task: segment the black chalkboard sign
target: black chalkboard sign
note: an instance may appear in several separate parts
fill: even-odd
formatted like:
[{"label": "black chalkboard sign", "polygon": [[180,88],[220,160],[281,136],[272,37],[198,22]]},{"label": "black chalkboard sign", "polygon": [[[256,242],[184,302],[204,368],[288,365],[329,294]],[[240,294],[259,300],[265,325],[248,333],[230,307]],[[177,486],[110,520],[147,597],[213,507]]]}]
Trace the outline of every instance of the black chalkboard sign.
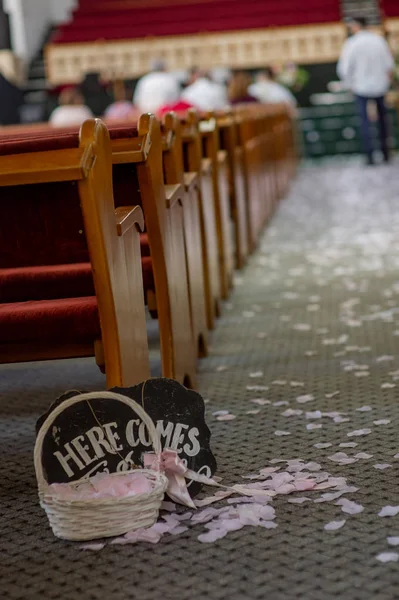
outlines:
[{"label": "black chalkboard sign", "polygon": [[[44,438],[42,458],[44,470],[49,483],[71,482],[99,472],[115,472],[142,465],[142,454],[153,450],[145,425],[130,407],[116,400],[100,398],[77,403],[67,408],[57,417]],[[210,448],[210,432],[205,422],[205,408],[203,399],[199,394],[186,388],[174,380],[163,378],[153,378],[142,384],[127,388],[114,388],[110,390],[131,398],[142,406],[154,422],[163,447],[176,450],[189,469],[208,476],[213,475],[216,469],[216,461]],[[83,392],[71,391],[63,395],[52,404],[46,414],[42,415],[37,422],[37,431],[54,408],[66,400]],[[193,497],[201,488],[201,483],[188,482],[190,493]]]}]

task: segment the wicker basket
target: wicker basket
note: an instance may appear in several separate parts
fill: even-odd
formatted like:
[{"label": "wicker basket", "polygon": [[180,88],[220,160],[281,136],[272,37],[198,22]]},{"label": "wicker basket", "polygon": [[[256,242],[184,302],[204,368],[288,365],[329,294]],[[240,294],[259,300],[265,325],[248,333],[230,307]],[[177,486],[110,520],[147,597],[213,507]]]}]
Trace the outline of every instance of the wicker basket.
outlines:
[{"label": "wicker basket", "polygon": [[42,461],[42,448],[45,435],[57,417],[67,408],[79,402],[101,398],[112,399],[130,406],[146,425],[150,436],[155,453],[159,456],[161,452],[161,443],[153,422],[143,408],[133,400],[120,394],[109,392],[92,392],[75,396],[67,400],[53,410],[43,424],[37,436],[34,452],[34,462],[36,473],[40,503],[46,512],[51,527],[55,536],[63,539],[74,540],[89,540],[99,538],[117,536],[144,527],[149,527],[157,520],[160,506],[168,483],[166,476],[160,472],[152,470],[142,469],[111,474],[115,477],[119,477],[132,472],[138,472],[145,475],[151,482],[153,487],[152,491],[127,497],[83,500],[65,500],[50,490],[44,475]]}]

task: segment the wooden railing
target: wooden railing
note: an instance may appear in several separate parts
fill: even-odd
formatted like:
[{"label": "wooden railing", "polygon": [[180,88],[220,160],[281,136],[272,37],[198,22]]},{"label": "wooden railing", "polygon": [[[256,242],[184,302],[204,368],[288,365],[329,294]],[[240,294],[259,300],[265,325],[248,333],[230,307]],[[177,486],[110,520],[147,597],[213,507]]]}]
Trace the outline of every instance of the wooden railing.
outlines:
[{"label": "wooden railing", "polygon": [[99,41],[95,43],[53,44],[48,45],[46,51],[47,73],[50,84],[57,85],[68,83],[79,82],[86,72],[99,71],[105,79],[126,78],[135,78],[147,71],[151,59],[161,56],[166,60],[171,70],[187,69],[197,64],[204,68],[224,67],[237,68],[258,68],[266,64],[293,61],[302,64],[334,62],[338,57],[346,36],[345,26],[340,23],[329,24],[216,33],[116,41]]}]

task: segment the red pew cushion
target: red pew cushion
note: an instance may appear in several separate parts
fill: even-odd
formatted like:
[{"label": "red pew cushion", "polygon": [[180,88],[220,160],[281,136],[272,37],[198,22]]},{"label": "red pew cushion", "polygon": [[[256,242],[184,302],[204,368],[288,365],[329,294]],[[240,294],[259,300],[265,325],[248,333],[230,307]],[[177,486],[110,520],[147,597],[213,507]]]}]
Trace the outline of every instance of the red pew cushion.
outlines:
[{"label": "red pew cushion", "polygon": [[45,300],[14,303],[0,304],[0,343],[46,341],[70,342],[89,341],[101,338],[101,334],[96,297],[73,298],[54,300]]},{"label": "red pew cushion", "polygon": [[[75,298],[87,296],[94,296],[95,292],[90,263],[78,263],[76,264],[39,266],[5,269],[0,269],[0,303],[5,303],[47,300],[65,298]],[[154,289],[154,282],[152,264],[152,260],[149,254],[148,238],[144,233],[144,251],[148,253],[142,257],[142,270],[144,289]]]},{"label": "red pew cushion", "polygon": [[152,258],[148,256],[142,256],[141,260],[142,266],[143,281],[144,291],[151,290],[155,290],[154,276],[153,273]]},{"label": "red pew cushion", "polygon": [[47,300],[63,298],[74,298],[95,295],[90,263],[76,263],[78,264],[56,265],[40,266],[4,269],[0,269],[0,303],[20,302],[32,300]]}]

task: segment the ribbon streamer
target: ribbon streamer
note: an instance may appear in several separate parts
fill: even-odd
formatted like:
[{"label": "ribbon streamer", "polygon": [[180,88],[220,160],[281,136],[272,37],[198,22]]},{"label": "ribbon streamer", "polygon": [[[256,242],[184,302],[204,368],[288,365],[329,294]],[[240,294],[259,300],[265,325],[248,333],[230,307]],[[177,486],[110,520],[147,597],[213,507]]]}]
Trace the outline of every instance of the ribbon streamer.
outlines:
[{"label": "ribbon streamer", "polygon": [[144,467],[153,470],[160,470],[165,473],[168,479],[168,487],[166,492],[171,500],[194,509],[197,508],[188,491],[186,483],[186,479],[191,480],[211,486],[217,487],[239,494],[252,497],[257,497],[262,496],[266,499],[270,498],[276,494],[276,491],[250,488],[246,486],[237,484],[233,486],[224,486],[213,479],[189,469],[185,465],[178,455],[176,451],[169,449],[164,449],[159,458],[153,453],[144,453]]}]

